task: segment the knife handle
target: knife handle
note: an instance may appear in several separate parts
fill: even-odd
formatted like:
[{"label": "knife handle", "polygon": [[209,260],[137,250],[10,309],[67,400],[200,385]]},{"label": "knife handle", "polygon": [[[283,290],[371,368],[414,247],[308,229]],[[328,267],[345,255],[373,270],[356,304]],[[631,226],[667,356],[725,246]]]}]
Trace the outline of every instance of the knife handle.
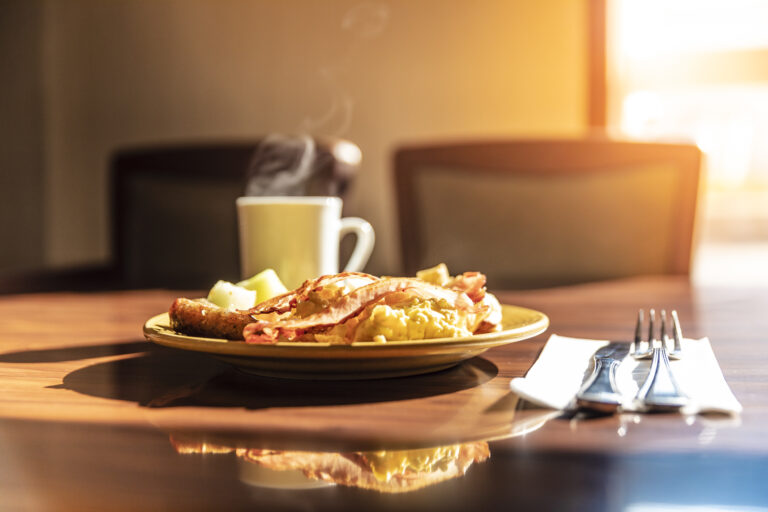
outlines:
[{"label": "knife handle", "polygon": [[621,361],[609,358],[596,358],[593,372],[576,395],[576,402],[579,407],[605,412],[613,412],[622,404],[622,396],[618,391],[616,384],[616,371]]}]

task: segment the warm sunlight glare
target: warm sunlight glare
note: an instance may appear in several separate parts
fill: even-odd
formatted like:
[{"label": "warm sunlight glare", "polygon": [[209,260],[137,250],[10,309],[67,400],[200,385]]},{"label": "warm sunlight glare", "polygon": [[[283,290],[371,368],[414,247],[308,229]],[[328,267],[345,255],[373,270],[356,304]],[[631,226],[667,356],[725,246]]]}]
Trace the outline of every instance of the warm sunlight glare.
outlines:
[{"label": "warm sunlight glare", "polygon": [[621,26],[618,42],[621,54],[627,58],[640,60],[670,53],[696,53],[704,51],[724,51],[768,47],[768,32],[765,28],[768,17],[768,2],[762,0],[643,0],[621,0],[617,19]]},{"label": "warm sunlight glare", "polygon": [[609,111],[611,125],[627,136],[643,140],[686,141],[696,143],[704,153],[704,195],[701,202],[700,244],[694,263],[694,281],[717,284],[768,282],[768,190],[768,29],[768,0],[614,0],[609,2]]}]

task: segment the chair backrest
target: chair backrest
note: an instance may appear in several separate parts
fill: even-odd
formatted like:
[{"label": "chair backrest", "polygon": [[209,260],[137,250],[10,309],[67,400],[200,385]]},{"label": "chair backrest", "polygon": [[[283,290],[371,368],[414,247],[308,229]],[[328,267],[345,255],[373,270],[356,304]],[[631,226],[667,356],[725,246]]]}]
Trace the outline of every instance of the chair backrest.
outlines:
[{"label": "chair backrest", "polygon": [[[262,140],[253,141],[192,144],[138,148],[117,151],[112,160],[112,198],[113,202],[112,251],[122,286],[130,288],[160,287],[188,289],[207,289],[218,279],[239,280],[239,267],[236,198],[245,195],[247,179],[253,177],[253,158],[264,158]],[[317,157],[321,163],[316,174],[327,184],[332,175],[343,183],[351,176],[350,169],[356,166],[354,150],[351,163],[344,161],[344,157],[355,144],[339,139],[330,139],[317,142]],[[315,184],[304,191],[311,195],[341,195],[345,189],[337,183],[326,187]]]},{"label": "chair backrest", "polygon": [[409,145],[396,150],[394,161],[403,264],[406,274],[444,261],[452,272],[478,270],[487,274],[491,288],[535,288],[646,274],[689,274],[701,162],[700,149],[691,145],[619,141],[599,136],[582,139],[502,140]]},{"label": "chair backrest", "polygon": [[249,163],[257,143],[225,144],[141,148],[118,151],[112,161],[113,223],[112,227],[113,255],[123,286],[131,288],[157,287],[178,288],[208,288],[217,279],[238,279],[237,233],[235,199],[243,194]]}]

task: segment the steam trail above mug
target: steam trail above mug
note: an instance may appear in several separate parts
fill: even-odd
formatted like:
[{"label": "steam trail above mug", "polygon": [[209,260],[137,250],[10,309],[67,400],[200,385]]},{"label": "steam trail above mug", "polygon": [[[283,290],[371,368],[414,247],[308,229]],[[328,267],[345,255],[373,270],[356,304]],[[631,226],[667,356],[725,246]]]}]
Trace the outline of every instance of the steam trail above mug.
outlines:
[{"label": "steam trail above mug", "polygon": [[274,269],[288,288],[295,288],[306,280],[315,278],[321,275],[339,273],[339,247],[341,238],[350,233],[357,234],[357,241],[349,260],[344,267],[344,271],[359,271],[364,268],[373,249],[375,238],[372,226],[363,219],[355,217],[341,218],[342,200],[337,197],[241,197],[236,200],[238,216],[242,278],[248,278],[268,268]]},{"label": "steam trail above mug", "polygon": [[343,196],[356,173],[362,158],[360,148],[352,142],[341,139],[316,139],[307,135],[293,136],[270,134],[261,141],[255,151],[249,167],[245,190],[245,196]]}]

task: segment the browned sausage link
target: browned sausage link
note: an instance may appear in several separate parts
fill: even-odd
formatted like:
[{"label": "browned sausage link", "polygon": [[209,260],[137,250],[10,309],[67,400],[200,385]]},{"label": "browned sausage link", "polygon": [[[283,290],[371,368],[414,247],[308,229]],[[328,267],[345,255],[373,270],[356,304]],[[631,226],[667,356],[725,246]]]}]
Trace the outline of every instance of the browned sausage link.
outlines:
[{"label": "browned sausage link", "polygon": [[228,339],[233,340],[243,340],[243,328],[255,320],[245,311],[230,311],[214,305],[184,298],[177,298],[170,308],[169,313],[172,328],[186,335]]}]

